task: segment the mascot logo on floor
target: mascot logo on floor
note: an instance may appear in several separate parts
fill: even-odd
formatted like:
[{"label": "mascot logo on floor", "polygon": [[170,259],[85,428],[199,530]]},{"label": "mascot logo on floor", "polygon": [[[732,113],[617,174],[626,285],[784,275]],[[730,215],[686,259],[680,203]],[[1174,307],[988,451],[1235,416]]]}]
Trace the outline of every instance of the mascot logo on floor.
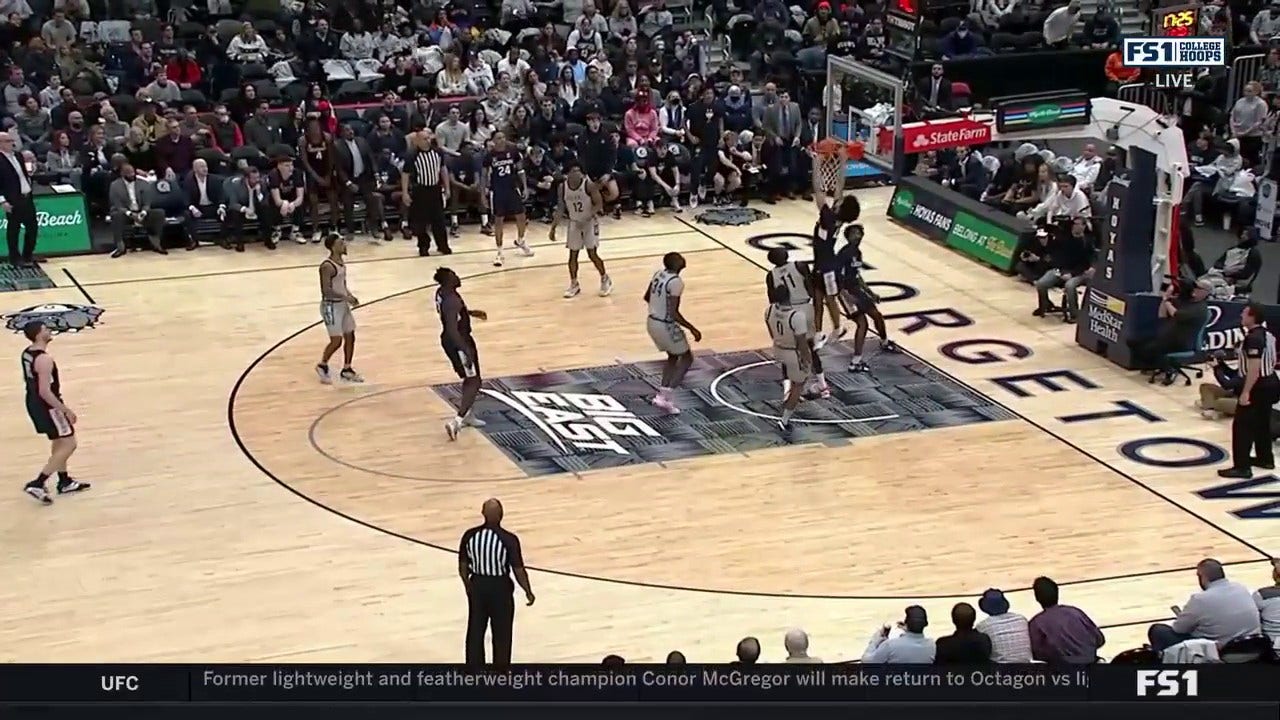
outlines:
[{"label": "mascot logo on floor", "polygon": [[704,224],[722,226],[737,226],[746,225],[771,217],[768,213],[748,207],[728,206],[714,207],[698,214],[695,219],[700,223]]},{"label": "mascot logo on floor", "polygon": [[5,328],[15,332],[21,332],[26,325],[32,322],[41,322],[55,334],[68,333],[76,333],[95,327],[105,311],[95,306],[74,304],[52,303],[31,307],[1,316],[5,321]]}]

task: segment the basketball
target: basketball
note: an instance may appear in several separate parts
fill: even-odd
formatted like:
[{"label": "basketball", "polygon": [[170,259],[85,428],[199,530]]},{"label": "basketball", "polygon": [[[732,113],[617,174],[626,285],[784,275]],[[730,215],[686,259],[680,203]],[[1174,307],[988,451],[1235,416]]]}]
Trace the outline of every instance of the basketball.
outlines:
[{"label": "basketball", "polygon": [[852,223],[859,219],[861,210],[859,201],[855,195],[848,195],[841,200],[838,210],[838,218],[841,223]]}]

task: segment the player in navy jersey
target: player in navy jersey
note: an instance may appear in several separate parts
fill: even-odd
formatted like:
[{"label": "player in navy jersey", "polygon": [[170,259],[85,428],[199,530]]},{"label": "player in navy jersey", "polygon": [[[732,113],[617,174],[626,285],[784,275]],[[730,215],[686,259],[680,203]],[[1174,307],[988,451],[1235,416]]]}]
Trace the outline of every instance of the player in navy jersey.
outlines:
[{"label": "player in navy jersey", "polygon": [[514,245],[527,257],[535,254],[525,241],[527,218],[524,205],[526,182],[522,160],[519,152],[507,142],[505,134],[499,131],[492,136],[492,149],[484,160],[483,185],[488,191],[489,206],[494,218],[494,235],[497,251],[493,265],[499,267],[503,265],[503,226],[507,219],[515,219],[518,235]]},{"label": "player in navy jersey", "polygon": [[54,333],[38,320],[26,324],[21,330],[31,345],[21,353],[21,359],[26,409],[36,432],[49,438],[51,442],[50,457],[36,478],[24,486],[24,492],[45,505],[52,504],[53,500],[46,487],[47,478],[57,474],[57,492],[61,495],[89,489],[90,485],[73,480],[67,472],[67,462],[78,446],[75,431],[77,416],[63,401],[58,367],[47,350]]},{"label": "player in navy jersey", "polygon": [[436,310],[441,321],[441,345],[454,370],[462,381],[462,390],[456,416],[446,423],[445,429],[450,439],[455,440],[464,426],[482,427],[486,424],[472,415],[472,407],[478,395],[482,381],[477,346],[472,333],[472,319],[487,320],[487,312],[469,309],[459,292],[462,281],[452,269],[442,267],[437,270],[433,278],[439,286],[435,295]]},{"label": "player in navy jersey", "polygon": [[838,201],[835,196],[826,197],[820,205],[818,221],[815,225],[813,237],[814,270],[813,281],[815,316],[815,347],[821,349],[830,337],[822,331],[824,310],[831,315],[835,340],[839,340],[847,332],[840,321],[841,315],[837,299],[839,291],[838,280],[838,268],[836,260],[836,244],[844,225],[855,222],[860,215],[860,204],[855,196],[849,195]]},{"label": "player in navy jersey", "polygon": [[881,350],[887,352],[896,352],[899,348],[889,339],[885,321],[878,307],[879,298],[872,292],[861,274],[863,265],[860,245],[865,229],[859,224],[851,224],[844,229],[846,242],[837,255],[839,301],[846,316],[855,323],[854,352],[849,368],[850,372],[869,372],[870,368],[862,359],[868,327],[868,318],[874,323],[877,334],[881,337]]}]

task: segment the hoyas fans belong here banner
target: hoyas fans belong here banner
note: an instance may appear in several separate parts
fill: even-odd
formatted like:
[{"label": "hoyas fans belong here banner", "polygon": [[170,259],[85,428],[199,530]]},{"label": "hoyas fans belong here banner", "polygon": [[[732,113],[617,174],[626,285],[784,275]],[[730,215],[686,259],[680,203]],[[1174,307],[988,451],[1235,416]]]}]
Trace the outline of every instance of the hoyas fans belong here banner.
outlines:
[{"label": "hoyas fans belong here banner", "polygon": [[[967,198],[930,183],[918,182],[905,177],[897,187],[888,209],[889,217],[928,238],[946,245],[969,257],[1006,272],[1012,271],[1020,236],[1020,231],[994,220],[995,213],[988,210],[968,209],[961,205],[977,204]],[[1016,219],[1005,215],[1011,223]]]}]

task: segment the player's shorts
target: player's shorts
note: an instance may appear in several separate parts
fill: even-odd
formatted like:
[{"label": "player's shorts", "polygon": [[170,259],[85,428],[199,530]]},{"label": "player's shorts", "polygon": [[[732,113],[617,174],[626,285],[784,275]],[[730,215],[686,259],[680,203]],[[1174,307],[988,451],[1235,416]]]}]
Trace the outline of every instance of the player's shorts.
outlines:
[{"label": "player's shorts", "polygon": [[815,332],[815,317],[813,303],[805,303],[803,304],[790,306],[792,310],[800,314],[804,320],[808,335],[812,338]]},{"label": "player's shorts", "polygon": [[794,383],[803,383],[809,376],[809,370],[802,366],[798,351],[775,348],[773,352],[775,360],[783,369],[784,378]]},{"label": "player's shorts", "polygon": [[815,290],[821,291],[828,297],[833,297],[837,295],[839,291],[837,279],[837,273],[833,270],[822,270],[815,268],[813,271],[813,285]]},{"label": "player's shorts", "polygon": [[494,218],[506,218],[522,215],[526,212],[522,198],[516,192],[491,192],[489,197],[490,210]]},{"label": "player's shorts", "polygon": [[874,308],[876,304],[875,300],[865,291],[860,288],[855,289],[842,289],[838,296],[841,305],[847,315],[852,316],[863,314]]},{"label": "player's shorts", "polygon": [[597,248],[599,243],[599,224],[594,218],[583,222],[568,221],[566,246],[570,251],[590,250]]},{"label": "player's shorts", "polygon": [[658,350],[669,355],[682,355],[690,352],[690,346],[683,328],[673,321],[660,320],[650,317],[647,322],[648,332]]},{"label": "player's shorts", "polygon": [[480,367],[478,355],[478,351],[472,342],[472,348],[464,351],[446,338],[442,336],[441,345],[453,368],[459,378],[464,379],[480,377]]},{"label": "player's shorts", "polygon": [[322,301],[320,305],[320,314],[330,337],[338,337],[356,331],[356,325],[350,304],[344,301],[342,302]]},{"label": "player's shorts", "polygon": [[75,432],[74,427],[63,411],[54,408],[34,407],[28,405],[28,413],[37,434],[44,435],[51,440],[55,440],[74,436]]}]

